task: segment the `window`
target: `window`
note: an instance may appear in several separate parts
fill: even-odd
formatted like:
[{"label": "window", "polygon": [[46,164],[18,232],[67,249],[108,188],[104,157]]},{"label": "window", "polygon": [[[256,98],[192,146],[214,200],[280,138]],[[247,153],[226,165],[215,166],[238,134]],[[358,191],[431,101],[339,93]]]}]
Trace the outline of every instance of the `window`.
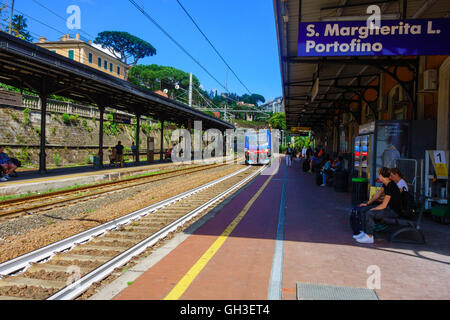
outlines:
[{"label": "window", "polygon": [[70,50],[69,49],[68,54],[69,59],[74,60],[74,50]]},{"label": "window", "polygon": [[101,68],[102,64],[102,62],[101,57],[98,57],[98,67]]},{"label": "window", "polygon": [[91,53],[89,53],[89,63],[92,64],[93,62],[93,54]]},{"label": "window", "polygon": [[114,64],[110,63],[110,72],[113,72],[113,65]]},{"label": "window", "polygon": [[104,64],[104,69],[107,70],[108,68],[108,63],[105,59]]},{"label": "window", "polygon": [[121,74],[121,70],[119,65],[117,68],[117,74],[120,75]]}]

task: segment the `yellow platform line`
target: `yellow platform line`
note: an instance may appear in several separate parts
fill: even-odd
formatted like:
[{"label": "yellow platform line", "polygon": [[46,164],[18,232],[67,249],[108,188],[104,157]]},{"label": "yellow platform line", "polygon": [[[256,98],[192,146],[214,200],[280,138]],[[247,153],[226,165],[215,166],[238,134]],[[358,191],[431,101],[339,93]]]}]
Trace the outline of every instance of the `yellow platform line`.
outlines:
[{"label": "yellow platform line", "polygon": [[274,176],[271,176],[251,199],[235,219],[229,224],[225,230],[203,255],[194,265],[184,276],[164,299],[165,300],[178,300],[184,293],[202,270],[212,258],[218,251],[239,223],[240,223],[254,203],[259,197],[265,189],[270,182]]},{"label": "yellow platform line", "polygon": [[[58,176],[42,178],[35,179],[29,180],[25,180],[13,182],[9,182],[4,184],[0,184],[2,186],[16,185],[33,183],[60,180],[89,176],[93,176],[106,175],[114,173],[131,173],[144,171],[148,169],[152,168],[152,166],[147,166],[143,167],[128,168],[125,170],[119,168],[105,171],[99,171],[79,173],[69,174]],[[132,170],[138,168],[141,170]],[[159,166],[156,168],[164,168]]]}]

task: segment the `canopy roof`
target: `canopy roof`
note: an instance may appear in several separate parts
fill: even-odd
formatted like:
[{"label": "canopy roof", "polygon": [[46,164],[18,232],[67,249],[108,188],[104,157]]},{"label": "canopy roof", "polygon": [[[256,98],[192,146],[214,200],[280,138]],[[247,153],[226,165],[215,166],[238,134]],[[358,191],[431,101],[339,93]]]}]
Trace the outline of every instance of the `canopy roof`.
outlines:
[{"label": "canopy roof", "polygon": [[[378,78],[380,73],[393,66],[403,66],[417,70],[417,57],[337,57],[303,58],[297,57],[299,41],[299,22],[312,22],[346,20],[353,20],[357,16],[369,17],[366,12],[368,5],[377,4],[381,9],[382,15],[408,19],[429,18],[448,18],[450,11],[450,0],[382,0],[378,1],[368,0],[274,0],[274,5],[285,107],[287,124],[288,129],[298,127],[326,128],[328,120],[334,120],[337,114],[350,111],[349,104],[355,95],[355,91],[374,90],[378,92],[377,88],[367,85],[371,83],[379,84]],[[311,101],[312,90],[317,78],[319,78],[319,89],[315,101]]]},{"label": "canopy roof", "polygon": [[54,94],[75,100],[81,103],[92,104],[99,106],[108,107],[136,114],[147,116],[172,122],[187,125],[188,121],[202,121],[204,129],[214,128],[221,130],[234,128],[231,124],[206,114],[177,101],[161,96],[150,91],[92,68],[10,35],[4,32],[0,32],[0,82],[20,88],[31,90],[45,95]]}]

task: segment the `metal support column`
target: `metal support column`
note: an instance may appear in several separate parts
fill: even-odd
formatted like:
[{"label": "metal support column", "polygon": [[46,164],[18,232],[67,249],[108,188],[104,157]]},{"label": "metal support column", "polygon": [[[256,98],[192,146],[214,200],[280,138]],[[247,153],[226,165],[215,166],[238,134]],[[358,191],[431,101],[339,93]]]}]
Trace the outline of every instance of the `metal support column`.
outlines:
[{"label": "metal support column", "polygon": [[165,120],[163,118],[161,121],[161,130],[160,143],[161,141],[160,148],[160,161],[161,163],[164,159],[164,124]]},{"label": "metal support column", "polygon": [[41,137],[40,146],[39,167],[39,174],[43,174],[47,173],[46,164],[46,115],[48,94],[44,93],[40,95],[41,103],[41,128],[40,139]]},{"label": "metal support column", "polygon": [[136,149],[136,164],[139,164],[140,162],[140,122],[141,116],[140,114],[136,114],[136,119],[137,123],[135,136],[136,138],[136,143],[135,141]]},{"label": "metal support column", "polygon": [[191,140],[191,159],[194,160],[194,156],[193,141],[193,131],[192,133],[193,128],[193,124],[192,120],[189,119],[187,123],[187,129],[189,133]]},{"label": "metal support column", "polygon": [[101,106],[99,107],[100,113],[100,120],[99,139],[99,152],[98,150],[99,164],[100,168],[104,167],[103,166],[103,143],[104,123],[104,115],[105,107]]}]

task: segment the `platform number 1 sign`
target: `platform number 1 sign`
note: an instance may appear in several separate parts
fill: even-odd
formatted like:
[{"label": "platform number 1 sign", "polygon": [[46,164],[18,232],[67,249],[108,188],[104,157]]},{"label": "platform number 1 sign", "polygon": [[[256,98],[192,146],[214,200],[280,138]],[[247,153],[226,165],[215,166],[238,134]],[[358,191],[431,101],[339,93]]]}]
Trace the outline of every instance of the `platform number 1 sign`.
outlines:
[{"label": "platform number 1 sign", "polygon": [[447,178],[448,176],[447,166],[446,159],[446,153],[443,151],[436,150],[438,151],[434,151],[434,159],[435,163],[436,175],[439,178]]}]

